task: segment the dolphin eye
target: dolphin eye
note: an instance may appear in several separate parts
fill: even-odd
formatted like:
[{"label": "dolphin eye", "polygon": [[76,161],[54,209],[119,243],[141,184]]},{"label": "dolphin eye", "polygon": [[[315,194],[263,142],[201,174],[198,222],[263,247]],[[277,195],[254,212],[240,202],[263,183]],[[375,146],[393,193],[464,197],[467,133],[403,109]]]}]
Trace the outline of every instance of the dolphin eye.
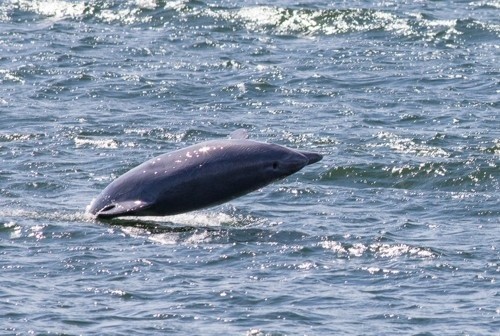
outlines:
[{"label": "dolphin eye", "polygon": [[278,162],[273,162],[273,166],[272,164],[273,169],[277,169],[279,165]]}]

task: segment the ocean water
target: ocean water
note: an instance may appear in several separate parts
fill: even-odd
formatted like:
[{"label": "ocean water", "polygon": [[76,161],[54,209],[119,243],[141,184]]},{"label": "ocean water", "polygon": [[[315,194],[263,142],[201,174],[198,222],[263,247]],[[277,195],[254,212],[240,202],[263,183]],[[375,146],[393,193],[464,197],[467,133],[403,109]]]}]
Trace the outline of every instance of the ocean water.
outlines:
[{"label": "ocean water", "polygon": [[[307,1],[0,0],[0,335],[157,335],[500,335],[500,119],[500,1],[487,1]],[[246,128],[253,139],[323,153],[324,159],[283,180],[221,206],[170,217],[132,218],[98,221],[85,213],[86,206],[115,177],[156,155],[210,139],[223,138],[238,128]]]}]

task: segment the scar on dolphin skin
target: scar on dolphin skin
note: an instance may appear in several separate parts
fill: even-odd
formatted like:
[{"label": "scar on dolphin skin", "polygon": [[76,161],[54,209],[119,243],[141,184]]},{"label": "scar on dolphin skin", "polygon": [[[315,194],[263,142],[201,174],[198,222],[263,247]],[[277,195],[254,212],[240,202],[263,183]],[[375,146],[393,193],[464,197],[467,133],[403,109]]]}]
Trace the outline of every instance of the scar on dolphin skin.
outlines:
[{"label": "scar on dolphin skin", "polygon": [[256,190],[296,172],[308,165],[320,161],[323,156],[317,153],[297,150],[278,145],[249,140],[247,131],[242,128],[233,132],[228,139],[207,141],[155,157],[126,172],[108,185],[91,203],[88,211],[98,218],[107,219],[122,216],[161,216],[174,215],[221,204],[235,198]]}]

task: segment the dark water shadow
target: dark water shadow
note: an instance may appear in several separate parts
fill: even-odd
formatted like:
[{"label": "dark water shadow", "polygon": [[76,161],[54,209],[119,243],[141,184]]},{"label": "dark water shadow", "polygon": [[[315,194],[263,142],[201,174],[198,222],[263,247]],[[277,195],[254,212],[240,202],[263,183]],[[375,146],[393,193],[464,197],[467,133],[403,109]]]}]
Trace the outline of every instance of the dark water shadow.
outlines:
[{"label": "dark water shadow", "polygon": [[248,223],[229,223],[231,224],[218,223],[214,225],[193,225],[166,220],[154,220],[131,218],[117,218],[110,220],[99,220],[101,223],[115,227],[126,228],[135,228],[144,230],[146,234],[156,235],[165,234],[180,234],[180,241],[184,240],[195,234],[206,233],[210,236],[212,242],[225,244],[238,243],[276,243],[287,244],[299,242],[309,238],[308,235],[303,232],[292,230],[281,230],[276,227],[255,227]]},{"label": "dark water shadow", "polygon": [[219,227],[201,226],[189,225],[185,225],[177,223],[170,221],[164,221],[160,222],[152,220],[146,220],[130,219],[118,218],[120,219],[104,220],[98,220],[101,222],[112,226],[136,228],[144,230],[148,233],[151,234],[178,233],[186,233],[203,231],[216,232],[220,231],[222,229]]}]

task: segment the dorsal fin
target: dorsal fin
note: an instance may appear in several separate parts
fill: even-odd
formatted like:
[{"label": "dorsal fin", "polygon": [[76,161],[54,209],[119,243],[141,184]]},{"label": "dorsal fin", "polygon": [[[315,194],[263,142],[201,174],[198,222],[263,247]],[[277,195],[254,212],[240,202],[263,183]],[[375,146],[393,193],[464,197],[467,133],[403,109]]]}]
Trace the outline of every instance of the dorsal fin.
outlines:
[{"label": "dorsal fin", "polygon": [[229,138],[232,139],[247,139],[249,136],[248,131],[245,129],[241,129],[243,128],[239,129],[238,129],[230,133]]}]

